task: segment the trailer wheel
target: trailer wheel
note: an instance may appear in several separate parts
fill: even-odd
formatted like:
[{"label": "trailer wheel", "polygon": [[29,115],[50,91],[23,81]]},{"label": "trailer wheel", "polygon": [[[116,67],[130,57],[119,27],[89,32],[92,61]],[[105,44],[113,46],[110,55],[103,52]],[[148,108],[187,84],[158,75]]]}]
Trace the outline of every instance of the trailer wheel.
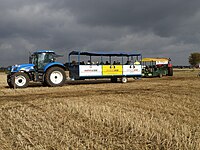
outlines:
[{"label": "trailer wheel", "polygon": [[111,79],[112,84],[113,83],[117,83],[117,79],[118,78],[114,77],[112,78]]},{"label": "trailer wheel", "polygon": [[121,80],[122,83],[127,83],[128,79],[126,77],[122,77]]},{"label": "trailer wheel", "polygon": [[52,67],[54,68],[50,68],[49,71],[48,69],[45,75],[45,81],[44,81],[48,86],[52,87],[59,86],[63,86],[65,82],[66,78],[66,76],[65,72],[62,68],[58,67]]},{"label": "trailer wheel", "polygon": [[29,77],[26,73],[22,72],[18,72],[14,74],[13,74],[9,80],[9,78],[7,79],[8,85],[12,88],[25,88],[29,85],[29,81],[30,81]]},{"label": "trailer wheel", "polygon": [[46,82],[44,81],[42,82],[41,82],[44,87],[48,86]]}]

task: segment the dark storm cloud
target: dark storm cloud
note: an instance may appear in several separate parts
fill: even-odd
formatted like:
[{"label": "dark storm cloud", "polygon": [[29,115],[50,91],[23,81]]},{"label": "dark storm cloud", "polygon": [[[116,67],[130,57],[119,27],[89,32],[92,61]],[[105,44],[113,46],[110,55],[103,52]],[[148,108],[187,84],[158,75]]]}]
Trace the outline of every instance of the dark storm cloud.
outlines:
[{"label": "dark storm cloud", "polygon": [[145,56],[166,57],[171,57],[175,64],[187,64],[188,55],[193,51],[199,51],[200,41],[200,29],[199,25],[200,21],[200,1],[194,0],[190,1],[186,0],[107,0],[23,0],[0,0],[0,60],[0,65],[9,65],[15,63],[22,63],[27,62],[28,50],[45,49],[54,49],[59,53],[66,54],[66,50],[81,49],[92,51],[104,50],[111,51],[128,51],[137,50]]},{"label": "dark storm cloud", "polygon": [[172,34],[177,31],[177,28],[181,27],[184,22],[188,19],[188,17],[194,16],[199,9],[200,2],[196,0],[197,1],[179,0],[171,0],[169,1],[163,0],[106,0],[96,1],[98,0],[85,0],[80,4],[80,0],[73,0],[65,2],[67,7],[75,14],[79,22],[82,23],[93,26],[118,26],[122,27],[126,26],[134,29],[141,30],[152,30],[157,33],[166,36]]}]

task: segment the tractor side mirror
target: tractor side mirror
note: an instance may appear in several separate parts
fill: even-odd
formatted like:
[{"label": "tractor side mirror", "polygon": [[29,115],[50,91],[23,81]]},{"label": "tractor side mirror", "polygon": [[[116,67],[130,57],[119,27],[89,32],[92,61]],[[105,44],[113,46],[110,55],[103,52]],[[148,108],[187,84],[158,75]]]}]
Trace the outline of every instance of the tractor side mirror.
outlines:
[{"label": "tractor side mirror", "polygon": [[31,56],[33,55],[29,56],[29,64],[32,64],[32,60],[33,56]]}]

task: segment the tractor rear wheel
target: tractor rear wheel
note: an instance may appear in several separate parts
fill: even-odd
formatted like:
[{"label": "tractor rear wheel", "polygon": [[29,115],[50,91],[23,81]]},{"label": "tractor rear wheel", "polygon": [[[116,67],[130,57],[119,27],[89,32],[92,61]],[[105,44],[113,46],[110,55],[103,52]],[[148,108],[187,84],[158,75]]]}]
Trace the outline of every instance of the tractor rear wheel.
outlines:
[{"label": "tractor rear wheel", "polygon": [[173,76],[173,69],[174,68],[170,67],[168,69],[168,76]]},{"label": "tractor rear wheel", "polygon": [[55,67],[48,69],[45,75],[45,81],[44,81],[48,86],[52,87],[59,86],[63,86],[65,84],[66,76],[65,72],[62,68],[58,67]]},{"label": "tractor rear wheel", "polygon": [[25,88],[29,85],[29,81],[30,81],[29,77],[26,73],[22,72],[18,72],[14,74],[13,74],[9,80],[9,78],[7,79],[8,85],[12,88]]}]

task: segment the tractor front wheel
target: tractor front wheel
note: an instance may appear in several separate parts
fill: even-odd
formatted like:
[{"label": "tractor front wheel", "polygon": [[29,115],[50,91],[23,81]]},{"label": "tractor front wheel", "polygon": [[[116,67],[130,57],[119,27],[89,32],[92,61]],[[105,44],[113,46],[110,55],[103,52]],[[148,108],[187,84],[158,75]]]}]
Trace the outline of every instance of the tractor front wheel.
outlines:
[{"label": "tractor front wheel", "polygon": [[159,78],[162,78],[163,76],[163,74],[161,72],[159,75]]},{"label": "tractor front wheel", "polygon": [[59,86],[63,86],[65,84],[66,76],[65,72],[62,68],[58,67],[55,67],[48,69],[45,75],[45,81],[44,81],[48,86],[52,87]]},{"label": "tractor front wheel", "polygon": [[14,74],[9,78],[7,78],[7,82],[9,86],[9,87],[14,88],[25,88],[29,85],[29,81],[30,81],[29,77],[26,73],[22,72],[18,72]]}]

